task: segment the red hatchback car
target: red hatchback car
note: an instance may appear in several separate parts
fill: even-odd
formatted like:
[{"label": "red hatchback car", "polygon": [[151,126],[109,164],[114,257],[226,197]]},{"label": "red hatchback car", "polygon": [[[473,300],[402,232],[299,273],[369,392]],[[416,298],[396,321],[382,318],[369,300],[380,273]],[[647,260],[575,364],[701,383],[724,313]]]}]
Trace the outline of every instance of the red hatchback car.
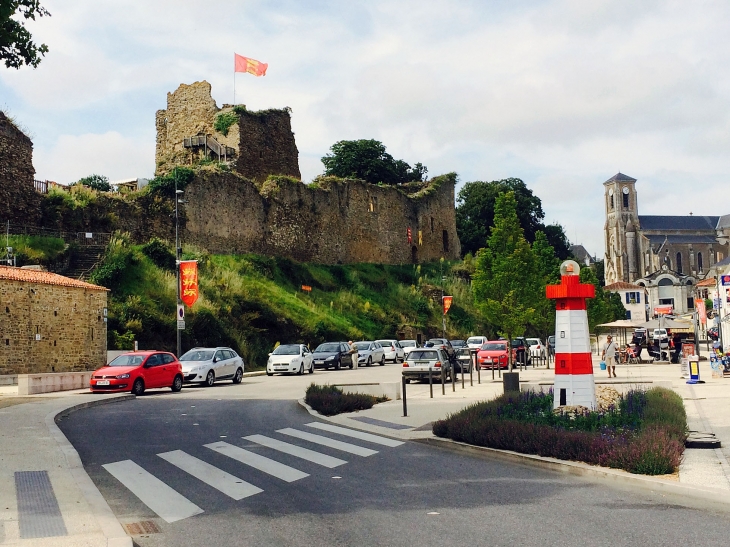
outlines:
[{"label": "red hatchback car", "polygon": [[508,368],[509,365],[508,360],[507,346],[508,342],[505,340],[498,340],[496,341],[489,341],[482,345],[477,354],[477,363],[480,369],[493,368]]},{"label": "red hatchback car", "polygon": [[183,384],[182,365],[172,353],[155,351],[138,351],[123,354],[117,357],[107,365],[95,371],[90,379],[90,388],[92,392],[118,392],[129,391],[136,395],[141,395],[146,389],[170,387],[174,393],[180,391]]}]

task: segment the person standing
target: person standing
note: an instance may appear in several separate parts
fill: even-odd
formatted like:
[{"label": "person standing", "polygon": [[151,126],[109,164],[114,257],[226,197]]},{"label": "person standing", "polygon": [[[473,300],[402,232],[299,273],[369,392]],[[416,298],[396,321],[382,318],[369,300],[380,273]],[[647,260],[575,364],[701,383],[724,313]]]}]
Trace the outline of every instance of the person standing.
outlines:
[{"label": "person standing", "polygon": [[359,356],[358,350],[352,340],[351,339],[348,343],[350,347],[350,352],[352,360],[353,366],[353,368],[358,368],[358,364]]},{"label": "person standing", "polygon": [[608,373],[608,377],[616,377],[615,369],[617,345],[614,343],[611,335],[608,335],[606,344],[603,350],[602,358],[605,362]]}]

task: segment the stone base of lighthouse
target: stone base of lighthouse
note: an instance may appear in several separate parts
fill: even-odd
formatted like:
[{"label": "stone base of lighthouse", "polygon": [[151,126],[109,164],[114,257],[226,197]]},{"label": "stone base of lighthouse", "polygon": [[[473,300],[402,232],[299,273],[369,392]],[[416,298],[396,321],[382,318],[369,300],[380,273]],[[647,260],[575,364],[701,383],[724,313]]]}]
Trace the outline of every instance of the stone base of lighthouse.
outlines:
[{"label": "stone base of lighthouse", "polygon": [[586,407],[594,411],[597,407],[595,389],[594,374],[556,374],[554,382],[554,409],[564,405],[573,406],[578,405]]}]

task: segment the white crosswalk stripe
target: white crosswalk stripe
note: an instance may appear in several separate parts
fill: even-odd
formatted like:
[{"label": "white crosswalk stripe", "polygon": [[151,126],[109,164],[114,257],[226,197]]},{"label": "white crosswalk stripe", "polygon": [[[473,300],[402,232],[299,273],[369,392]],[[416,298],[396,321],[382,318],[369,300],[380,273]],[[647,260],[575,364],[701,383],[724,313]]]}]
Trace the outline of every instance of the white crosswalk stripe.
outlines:
[{"label": "white crosswalk stripe", "polygon": [[177,450],[168,452],[157,454],[160,457],[194,477],[236,500],[240,500],[259,493],[263,490],[224,471],[195,457],[188,454],[181,450]]},{"label": "white crosswalk stripe", "polygon": [[251,435],[243,438],[247,440],[278,451],[307,460],[313,463],[329,468],[333,468],[348,463],[344,460],[339,459],[324,454],[275,439],[261,435]]},{"label": "white crosswalk stripe", "polygon": [[378,451],[366,448],[336,440],[327,437],[306,432],[290,428],[285,428],[276,431],[279,433],[302,439],[307,441],[325,446],[364,457],[373,455],[378,453]]},{"label": "white crosswalk stripe", "polygon": [[287,482],[293,482],[302,478],[309,476],[308,474],[286,465],[255,453],[222,441],[204,445],[206,447],[219,453],[266,473],[276,477]]},{"label": "white crosswalk stripe", "polygon": [[154,512],[167,522],[170,523],[190,517],[204,512],[203,510],[163,482],[131,460],[126,460],[103,465],[105,469],[135,495]]},{"label": "white crosswalk stripe", "polygon": [[317,422],[310,423],[307,423],[306,426],[354,438],[389,447],[396,447],[404,444],[404,442],[360,431],[333,425],[332,424]]}]

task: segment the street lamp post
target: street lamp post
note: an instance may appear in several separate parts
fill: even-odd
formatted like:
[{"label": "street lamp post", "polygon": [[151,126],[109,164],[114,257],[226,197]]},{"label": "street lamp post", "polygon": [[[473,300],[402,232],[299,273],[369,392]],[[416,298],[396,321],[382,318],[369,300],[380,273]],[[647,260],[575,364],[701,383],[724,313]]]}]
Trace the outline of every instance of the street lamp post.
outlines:
[{"label": "street lamp post", "polygon": [[446,313],[444,310],[444,286],[443,265],[444,259],[443,256],[440,260],[440,267],[441,289],[441,298],[442,320],[442,337],[446,340],[446,326],[445,321]]},{"label": "street lamp post", "polygon": [[175,177],[175,245],[176,267],[177,291],[176,322],[175,326],[177,335],[176,336],[177,357],[181,357],[181,331],[179,322],[181,319],[179,310],[181,309],[182,301],[181,302],[180,279],[180,257],[181,259],[179,236],[179,215],[178,204],[181,202],[179,198],[183,194],[183,190],[178,190],[177,185],[177,177]]}]

